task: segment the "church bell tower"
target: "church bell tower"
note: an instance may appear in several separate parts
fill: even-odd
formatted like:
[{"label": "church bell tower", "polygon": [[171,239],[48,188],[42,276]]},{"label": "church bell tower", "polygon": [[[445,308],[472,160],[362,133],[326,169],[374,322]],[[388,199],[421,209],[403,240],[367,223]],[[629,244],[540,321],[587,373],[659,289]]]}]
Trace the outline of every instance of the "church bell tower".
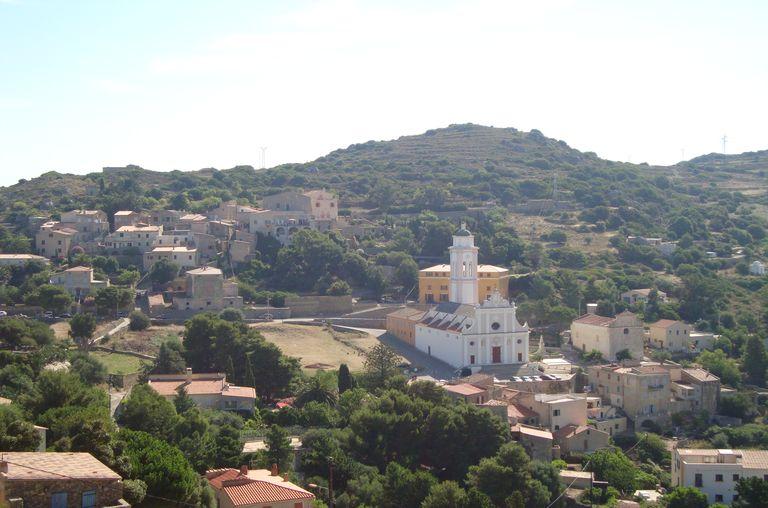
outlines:
[{"label": "church bell tower", "polygon": [[478,249],[474,244],[474,236],[466,229],[466,225],[462,224],[461,228],[453,236],[453,245],[449,248],[450,256],[450,283],[449,298],[451,302],[456,303],[474,305],[478,305],[478,277],[477,273]]}]

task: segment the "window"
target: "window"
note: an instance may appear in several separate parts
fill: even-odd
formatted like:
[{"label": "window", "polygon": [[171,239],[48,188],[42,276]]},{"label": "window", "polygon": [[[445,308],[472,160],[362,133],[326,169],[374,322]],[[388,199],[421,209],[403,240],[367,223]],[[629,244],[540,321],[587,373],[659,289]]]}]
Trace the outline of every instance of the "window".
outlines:
[{"label": "window", "polygon": [[560,426],[559,425],[555,425],[555,431],[559,430],[560,428]]},{"label": "window", "polygon": [[723,500],[723,495],[719,494],[716,494],[715,497],[715,501],[718,502],[722,502]]},{"label": "window", "polygon": [[83,492],[82,497],[82,508],[96,508],[96,490],[91,490],[89,491]]},{"label": "window", "polygon": [[475,355],[470,355],[470,364],[475,364]]},{"label": "window", "polygon": [[493,324],[492,322],[491,328],[494,330],[498,330],[500,328],[500,324],[498,322],[494,322]]},{"label": "window", "polygon": [[553,416],[560,416],[560,410],[558,409],[554,409],[553,412]]},{"label": "window", "polygon": [[740,478],[739,475],[740,474],[733,474],[732,478],[734,482],[738,482]]},{"label": "window", "polygon": [[629,330],[628,328],[624,328],[623,332],[625,335],[629,334]]},{"label": "window", "polygon": [[67,492],[59,492],[52,494],[51,499],[51,508],[67,508]]},{"label": "window", "polygon": [[701,487],[703,486],[703,482],[702,475],[701,473],[696,473],[695,476],[695,486],[697,487]]},{"label": "window", "polygon": [[715,481],[718,482],[722,482],[723,480],[723,475],[721,474],[716,474],[715,477]]}]

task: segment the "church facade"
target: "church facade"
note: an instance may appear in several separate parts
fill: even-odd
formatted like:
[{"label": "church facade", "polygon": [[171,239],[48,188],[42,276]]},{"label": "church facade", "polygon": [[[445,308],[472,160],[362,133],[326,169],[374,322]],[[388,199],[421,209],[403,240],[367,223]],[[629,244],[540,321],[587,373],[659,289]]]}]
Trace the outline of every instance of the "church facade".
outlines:
[{"label": "church facade", "polygon": [[457,368],[478,366],[528,363],[529,351],[529,331],[526,324],[520,325],[516,315],[516,306],[497,291],[481,302],[478,296],[478,249],[474,244],[474,236],[463,226],[453,237],[453,244],[450,249],[450,302],[442,302],[421,316],[415,324],[414,345],[420,350]]}]

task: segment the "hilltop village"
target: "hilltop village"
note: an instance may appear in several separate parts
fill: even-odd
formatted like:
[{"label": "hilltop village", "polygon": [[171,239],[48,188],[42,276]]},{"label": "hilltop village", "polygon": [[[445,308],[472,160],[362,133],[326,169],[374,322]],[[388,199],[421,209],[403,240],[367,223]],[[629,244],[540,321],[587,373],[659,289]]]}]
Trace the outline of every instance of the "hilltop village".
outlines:
[{"label": "hilltop village", "polygon": [[[555,227],[534,243],[519,238],[511,226],[494,225],[496,205],[396,217],[352,212],[331,189],[295,189],[266,195],[256,204],[230,200],[192,211],[185,194],[177,194],[169,208],[106,210],[77,208],[45,216],[25,216],[23,231],[4,224],[0,241],[0,346],[0,504],[14,507],[37,506],[407,507],[702,506],[763,506],[768,485],[768,427],[765,423],[767,358],[761,319],[711,312],[721,307],[693,265],[716,266],[756,287],[765,284],[765,268],[757,248],[712,252],[687,229],[666,239],[614,232],[609,243],[625,260],[625,275],[596,276],[583,253],[566,246],[573,228]],[[628,268],[640,258],[663,267]]]}]

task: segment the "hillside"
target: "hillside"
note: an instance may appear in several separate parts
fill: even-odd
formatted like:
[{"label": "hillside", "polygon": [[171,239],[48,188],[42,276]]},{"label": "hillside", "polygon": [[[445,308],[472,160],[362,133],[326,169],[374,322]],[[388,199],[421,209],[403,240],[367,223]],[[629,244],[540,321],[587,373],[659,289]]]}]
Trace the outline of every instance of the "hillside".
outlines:
[{"label": "hillside", "polygon": [[390,141],[371,141],[335,151],[310,163],[285,165],[258,171],[247,165],[225,170],[208,169],[189,172],[156,172],[133,166],[80,176],[53,172],[0,189],[0,210],[9,221],[21,226],[21,216],[45,215],[77,207],[98,207],[110,212],[121,209],[169,206],[172,198],[185,194],[176,204],[187,204],[193,210],[203,210],[221,200],[235,199],[256,204],[262,196],[288,188],[326,187],[339,193],[342,208],[382,209],[388,212],[457,209],[493,202],[506,207],[518,205],[532,199],[550,198],[557,180],[557,198],[577,210],[599,206],[628,207],[650,216],[669,213],[671,207],[701,200],[703,193],[732,189],[761,198],[766,184],[765,169],[768,165],[768,151],[724,157],[716,155],[702,157],[671,167],[658,167],[614,162],[569,147],[565,142],[548,138],[538,131],[523,132],[513,128],[496,128],[464,123]]}]

